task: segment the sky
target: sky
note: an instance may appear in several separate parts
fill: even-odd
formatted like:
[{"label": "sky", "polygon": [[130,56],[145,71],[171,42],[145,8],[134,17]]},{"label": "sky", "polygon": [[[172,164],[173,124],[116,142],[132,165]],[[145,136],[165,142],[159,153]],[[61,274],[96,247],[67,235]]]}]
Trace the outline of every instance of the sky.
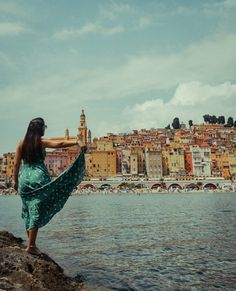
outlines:
[{"label": "sky", "polygon": [[92,134],[92,138],[101,136],[107,133],[119,133],[130,132],[134,129],[166,127],[175,117],[187,124],[190,119],[195,123],[202,123],[204,114],[231,116],[235,119],[236,87],[236,0],[127,0],[7,0],[0,0],[0,155],[7,152],[15,151],[18,141],[24,137],[29,121],[36,117],[43,117],[48,127],[45,137],[63,136],[67,127],[73,136],[77,134],[81,110],[85,110],[87,125]]}]

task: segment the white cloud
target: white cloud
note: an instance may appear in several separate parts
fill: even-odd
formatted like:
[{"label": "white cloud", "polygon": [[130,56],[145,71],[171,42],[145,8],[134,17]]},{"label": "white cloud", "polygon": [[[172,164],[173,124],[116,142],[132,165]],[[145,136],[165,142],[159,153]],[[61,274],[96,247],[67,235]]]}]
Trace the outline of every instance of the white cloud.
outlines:
[{"label": "white cloud", "polygon": [[[179,53],[169,55],[149,54],[131,57],[125,65],[111,68],[95,66],[92,70],[77,65],[65,67],[62,59],[61,68],[39,75],[33,76],[27,83],[14,85],[0,90],[1,106],[1,119],[7,116],[13,108],[17,108],[17,114],[22,116],[36,114],[39,110],[47,112],[48,119],[55,120],[60,124],[61,116],[55,116],[55,110],[62,113],[68,121],[76,117],[80,108],[92,100],[97,108],[98,112],[103,112],[104,110],[97,100],[107,100],[108,106],[112,106],[109,100],[139,96],[143,100],[147,100],[150,90],[163,93],[163,98],[150,100],[126,108],[125,112],[116,121],[102,119],[105,123],[96,123],[95,135],[111,131],[122,132],[133,129],[165,126],[172,121],[175,116],[179,117],[181,121],[187,121],[192,118],[194,122],[201,121],[203,113],[233,115],[236,97],[235,86],[227,80],[235,80],[236,72],[236,61],[235,57],[236,45],[236,36],[219,36],[210,40],[206,40],[191,46]],[[176,88],[174,96],[169,102],[165,101],[165,90]],[[20,104],[27,104],[27,109],[23,108]],[[54,131],[58,130],[55,124]]]},{"label": "white cloud", "polygon": [[149,54],[131,57],[125,65],[117,67],[113,66],[104,68],[97,66],[93,70],[79,67],[76,65],[68,67],[61,65],[63,69],[49,72],[45,76],[45,71],[41,79],[37,74],[37,79],[33,79],[23,86],[15,86],[11,85],[11,88],[5,88],[6,92],[0,95],[12,100],[15,95],[17,99],[26,98],[33,98],[33,96],[50,96],[54,95],[64,99],[66,97],[74,99],[74,95],[83,100],[116,99],[122,98],[126,98],[132,95],[143,95],[144,99],[148,91],[163,90],[171,89],[180,84],[198,81],[206,84],[211,83],[222,83],[228,80],[235,80],[236,72],[236,60],[235,56],[236,46],[236,36],[232,35],[230,36],[223,36],[210,40],[206,40],[189,47],[177,54],[164,55],[154,54]]},{"label": "white cloud", "polygon": [[121,3],[111,2],[108,6],[104,7],[100,7],[99,15],[100,19],[105,20],[111,20],[113,21],[120,17],[121,15],[124,16],[125,14],[129,14],[133,13],[133,10],[129,4],[125,4]]},{"label": "white cloud", "polygon": [[178,54],[165,55],[149,54],[131,57],[126,65],[109,69],[98,69],[93,71],[80,85],[80,91],[85,98],[106,99],[114,99],[127,97],[134,94],[141,94],[145,95],[148,90],[164,90],[172,88],[182,83],[190,82],[196,80],[205,83],[217,83],[224,82],[228,80],[234,80],[236,75],[236,61],[235,57],[236,45],[236,36],[220,36],[211,40],[206,40],[186,48],[186,49]]},{"label": "white cloud", "polygon": [[24,24],[12,22],[4,22],[0,23],[0,37],[5,36],[11,36],[18,35],[23,32],[29,31]]},{"label": "white cloud", "polygon": [[131,31],[145,28],[151,25],[152,21],[150,15],[146,15],[142,12],[127,4],[112,2],[108,5],[100,8],[96,21],[89,22],[84,25],[80,27],[69,28],[65,28],[61,30],[54,33],[52,38],[59,40],[66,40],[72,38],[76,38],[93,33],[96,33],[105,36],[109,36],[126,31]]},{"label": "white cloud", "polygon": [[124,118],[127,122],[130,130],[135,129],[155,127],[153,128],[163,127],[171,123],[174,117],[179,117],[180,121],[188,122],[191,118],[195,123],[203,122],[202,116],[206,113],[218,115],[225,115],[226,118],[230,116],[235,117],[235,109],[234,111],[236,96],[236,85],[228,82],[216,85],[203,84],[199,82],[182,83],[177,87],[173,97],[167,102],[165,102],[161,99],[155,99],[131,106],[125,108],[124,113]]},{"label": "white cloud", "polygon": [[61,40],[66,40],[72,38],[76,38],[81,37],[88,34],[95,33],[107,36],[122,32],[124,31],[124,29],[122,25],[118,25],[110,27],[107,27],[97,22],[91,23],[93,22],[90,22],[80,28],[64,29],[55,33],[53,36],[54,39]]}]

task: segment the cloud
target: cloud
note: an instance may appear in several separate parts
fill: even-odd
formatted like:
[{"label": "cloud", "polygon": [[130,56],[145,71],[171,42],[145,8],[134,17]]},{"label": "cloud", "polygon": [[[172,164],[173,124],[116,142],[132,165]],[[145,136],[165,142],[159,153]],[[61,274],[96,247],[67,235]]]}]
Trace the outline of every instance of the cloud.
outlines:
[{"label": "cloud", "polygon": [[167,126],[175,117],[179,117],[180,121],[187,123],[190,119],[197,123],[203,122],[202,116],[207,113],[210,114],[215,114],[216,116],[225,115],[226,118],[230,116],[235,117],[235,113],[234,108],[236,96],[236,85],[229,82],[216,85],[203,84],[200,82],[190,82],[181,84],[177,87],[173,97],[167,102],[159,98],[147,101],[126,107],[123,113],[124,118],[128,124],[129,130],[154,127],[155,128]]},{"label": "cloud", "polygon": [[134,95],[143,95],[143,99],[150,90],[167,90],[175,88],[179,84],[188,83],[194,81],[198,81],[204,84],[217,83],[215,84],[223,83],[229,80],[235,80],[236,72],[236,61],[235,57],[236,45],[236,35],[230,35],[228,36],[219,36],[212,39],[203,41],[190,46],[178,53],[172,54],[158,54],[152,53],[132,56],[124,65],[107,67],[95,66],[93,70],[79,67],[76,64],[66,67],[61,58],[61,70],[57,68],[54,70],[43,72],[41,77],[37,75],[37,79],[32,76],[32,80],[24,85],[11,86],[11,88],[5,88],[6,92],[0,94],[9,100],[13,98],[31,98],[39,96],[58,96],[58,98],[69,98],[74,99],[76,95],[82,100],[108,100],[124,98]]},{"label": "cloud", "polygon": [[11,36],[13,36],[21,34],[22,32],[26,32],[30,30],[25,26],[25,25],[21,23],[11,22],[3,22],[1,23],[0,24],[0,37]]},{"label": "cloud", "polygon": [[66,40],[72,38],[76,38],[81,37],[85,35],[94,33],[99,34],[106,36],[108,36],[116,34],[124,31],[124,27],[122,25],[118,25],[111,27],[107,27],[102,25],[102,24],[94,22],[95,23],[90,22],[80,28],[64,29],[55,33],[54,32],[53,38],[59,40]]},{"label": "cloud", "polygon": [[121,16],[122,15],[129,14],[133,12],[133,10],[129,4],[119,3],[117,3],[113,1],[107,6],[100,7],[99,16],[101,19],[105,20],[115,20]]},{"label": "cloud", "polygon": [[163,55],[157,54],[144,54],[131,57],[125,65],[109,69],[98,69],[93,71],[80,85],[80,90],[85,98],[96,99],[115,99],[122,98],[137,94],[145,96],[146,92],[153,90],[168,90],[173,88],[179,84],[194,81],[199,81],[205,83],[217,83],[224,82],[228,80],[234,80],[236,73],[236,60],[234,56],[236,49],[236,35],[219,36],[210,40],[205,40],[190,46],[178,54],[167,54]]},{"label": "cloud", "polygon": [[100,7],[98,15],[96,20],[87,23],[81,27],[65,28],[58,31],[53,34],[53,38],[57,40],[66,40],[72,38],[77,38],[94,33],[105,36],[109,36],[120,33],[126,31],[131,31],[140,29],[144,29],[151,25],[152,21],[150,16],[146,15],[142,12],[133,7],[128,4],[118,3],[112,1],[110,4],[104,7]]}]

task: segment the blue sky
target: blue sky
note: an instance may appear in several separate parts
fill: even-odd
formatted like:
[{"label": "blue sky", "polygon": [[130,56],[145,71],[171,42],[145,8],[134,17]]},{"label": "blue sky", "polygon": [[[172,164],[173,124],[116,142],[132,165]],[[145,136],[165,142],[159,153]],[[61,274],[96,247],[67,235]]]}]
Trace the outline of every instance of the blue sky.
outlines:
[{"label": "blue sky", "polygon": [[171,123],[174,117],[179,117],[181,121],[188,123],[189,118],[197,123],[203,121],[202,115],[206,113],[235,117],[236,85],[236,0],[215,1],[173,0],[137,0],[133,1],[97,0],[54,0],[10,1],[0,0],[0,133],[1,137],[0,154],[10,151],[14,151],[19,139],[23,138],[29,121],[33,118],[40,116],[44,118],[48,126],[46,137],[62,136],[67,127],[72,135],[76,135],[81,111],[85,110],[88,126],[92,132],[92,137],[104,135],[108,132],[129,132],[133,129],[163,127]]}]

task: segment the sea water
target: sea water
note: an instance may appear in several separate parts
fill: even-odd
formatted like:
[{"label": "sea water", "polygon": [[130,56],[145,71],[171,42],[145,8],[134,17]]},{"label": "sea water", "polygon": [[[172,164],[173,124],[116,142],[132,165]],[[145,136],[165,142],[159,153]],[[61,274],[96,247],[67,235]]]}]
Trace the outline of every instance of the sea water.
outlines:
[{"label": "sea water", "polygon": [[[197,193],[149,194],[114,194],[104,195],[98,194],[78,196],[71,196],[62,211],[56,215],[48,225],[39,230],[38,246],[64,268],[66,274],[71,276],[82,275],[85,280],[85,289],[90,290],[209,290],[236,290],[236,193]],[[16,236],[26,237],[23,222],[20,217],[21,207],[21,201],[19,196],[0,196],[0,229],[10,231]]]}]

